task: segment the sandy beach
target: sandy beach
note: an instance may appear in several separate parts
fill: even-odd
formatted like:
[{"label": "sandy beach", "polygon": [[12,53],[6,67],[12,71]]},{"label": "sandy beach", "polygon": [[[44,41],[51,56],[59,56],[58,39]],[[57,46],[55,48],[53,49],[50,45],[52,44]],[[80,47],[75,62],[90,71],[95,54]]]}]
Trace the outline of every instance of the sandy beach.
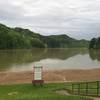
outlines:
[{"label": "sandy beach", "polygon": [[[100,80],[100,69],[91,69],[87,70],[47,70],[43,71],[43,78],[45,82],[45,83],[54,82],[66,82],[81,81],[91,81]],[[33,78],[33,71],[27,71],[23,72],[0,72],[0,84],[11,84],[26,83],[31,83]]]}]

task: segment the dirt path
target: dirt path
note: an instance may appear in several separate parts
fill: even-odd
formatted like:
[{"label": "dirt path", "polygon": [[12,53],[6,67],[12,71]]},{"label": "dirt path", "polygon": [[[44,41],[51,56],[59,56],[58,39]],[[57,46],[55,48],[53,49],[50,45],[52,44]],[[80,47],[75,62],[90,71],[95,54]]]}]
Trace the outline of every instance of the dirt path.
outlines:
[{"label": "dirt path", "polygon": [[100,98],[98,98],[94,97],[93,100],[100,100]]},{"label": "dirt path", "polygon": [[[64,82],[79,81],[91,81],[100,80],[100,69],[93,69],[91,70],[54,70],[44,71],[43,74],[43,78],[45,82]],[[0,84],[11,84],[26,83],[31,83],[33,78],[33,73],[32,71],[28,71],[26,72],[0,72]]]},{"label": "dirt path", "polygon": [[[90,70],[54,70],[44,71],[43,74],[43,78],[45,82],[66,82],[81,81],[91,81],[100,80],[100,69],[92,69]],[[26,72],[0,72],[0,84],[11,84],[26,83],[31,83],[33,78],[33,73],[32,71],[28,71]],[[56,91],[58,94],[69,95],[65,90],[61,90],[63,91]],[[100,100],[100,98],[92,98],[95,100]]]},{"label": "dirt path", "polygon": [[62,95],[68,95],[66,96],[70,95],[66,90],[56,90],[55,93]]},{"label": "dirt path", "polygon": [[[67,90],[57,90],[54,92],[60,95],[68,95],[66,96],[70,95],[72,95],[68,93]],[[88,97],[91,98],[94,100],[100,100],[100,98],[96,97]]]}]

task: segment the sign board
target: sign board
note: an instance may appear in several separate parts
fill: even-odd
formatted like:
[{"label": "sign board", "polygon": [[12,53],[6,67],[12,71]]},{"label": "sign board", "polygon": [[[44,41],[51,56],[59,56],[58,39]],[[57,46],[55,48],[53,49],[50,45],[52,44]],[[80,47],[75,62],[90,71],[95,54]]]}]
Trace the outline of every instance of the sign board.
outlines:
[{"label": "sign board", "polygon": [[40,66],[36,67],[34,67],[34,80],[42,80],[42,67]]}]

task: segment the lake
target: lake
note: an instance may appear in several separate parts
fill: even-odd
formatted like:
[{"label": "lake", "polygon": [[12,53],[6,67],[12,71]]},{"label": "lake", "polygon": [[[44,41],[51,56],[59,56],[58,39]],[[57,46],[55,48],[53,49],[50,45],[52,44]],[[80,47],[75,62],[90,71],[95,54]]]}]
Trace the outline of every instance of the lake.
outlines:
[{"label": "lake", "polygon": [[33,66],[43,66],[46,70],[63,69],[85,69],[100,68],[100,50],[93,50],[89,51],[88,49],[84,49],[80,48],[81,49],[74,48],[76,49],[25,49],[9,50],[0,50],[0,71],[29,71],[33,69]]}]

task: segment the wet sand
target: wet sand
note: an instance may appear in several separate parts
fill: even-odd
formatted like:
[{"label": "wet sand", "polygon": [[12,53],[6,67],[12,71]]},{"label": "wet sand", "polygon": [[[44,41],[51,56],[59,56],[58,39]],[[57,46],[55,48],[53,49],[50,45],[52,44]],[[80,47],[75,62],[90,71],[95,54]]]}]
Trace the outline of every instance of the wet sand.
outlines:
[{"label": "wet sand", "polygon": [[[81,81],[91,81],[100,80],[100,69],[92,69],[88,70],[47,70],[43,71],[43,78],[45,82],[45,83],[56,82],[66,82]],[[0,72],[0,84],[12,84],[27,83],[31,83],[33,78],[33,72],[31,71],[26,71],[24,72]]]}]

